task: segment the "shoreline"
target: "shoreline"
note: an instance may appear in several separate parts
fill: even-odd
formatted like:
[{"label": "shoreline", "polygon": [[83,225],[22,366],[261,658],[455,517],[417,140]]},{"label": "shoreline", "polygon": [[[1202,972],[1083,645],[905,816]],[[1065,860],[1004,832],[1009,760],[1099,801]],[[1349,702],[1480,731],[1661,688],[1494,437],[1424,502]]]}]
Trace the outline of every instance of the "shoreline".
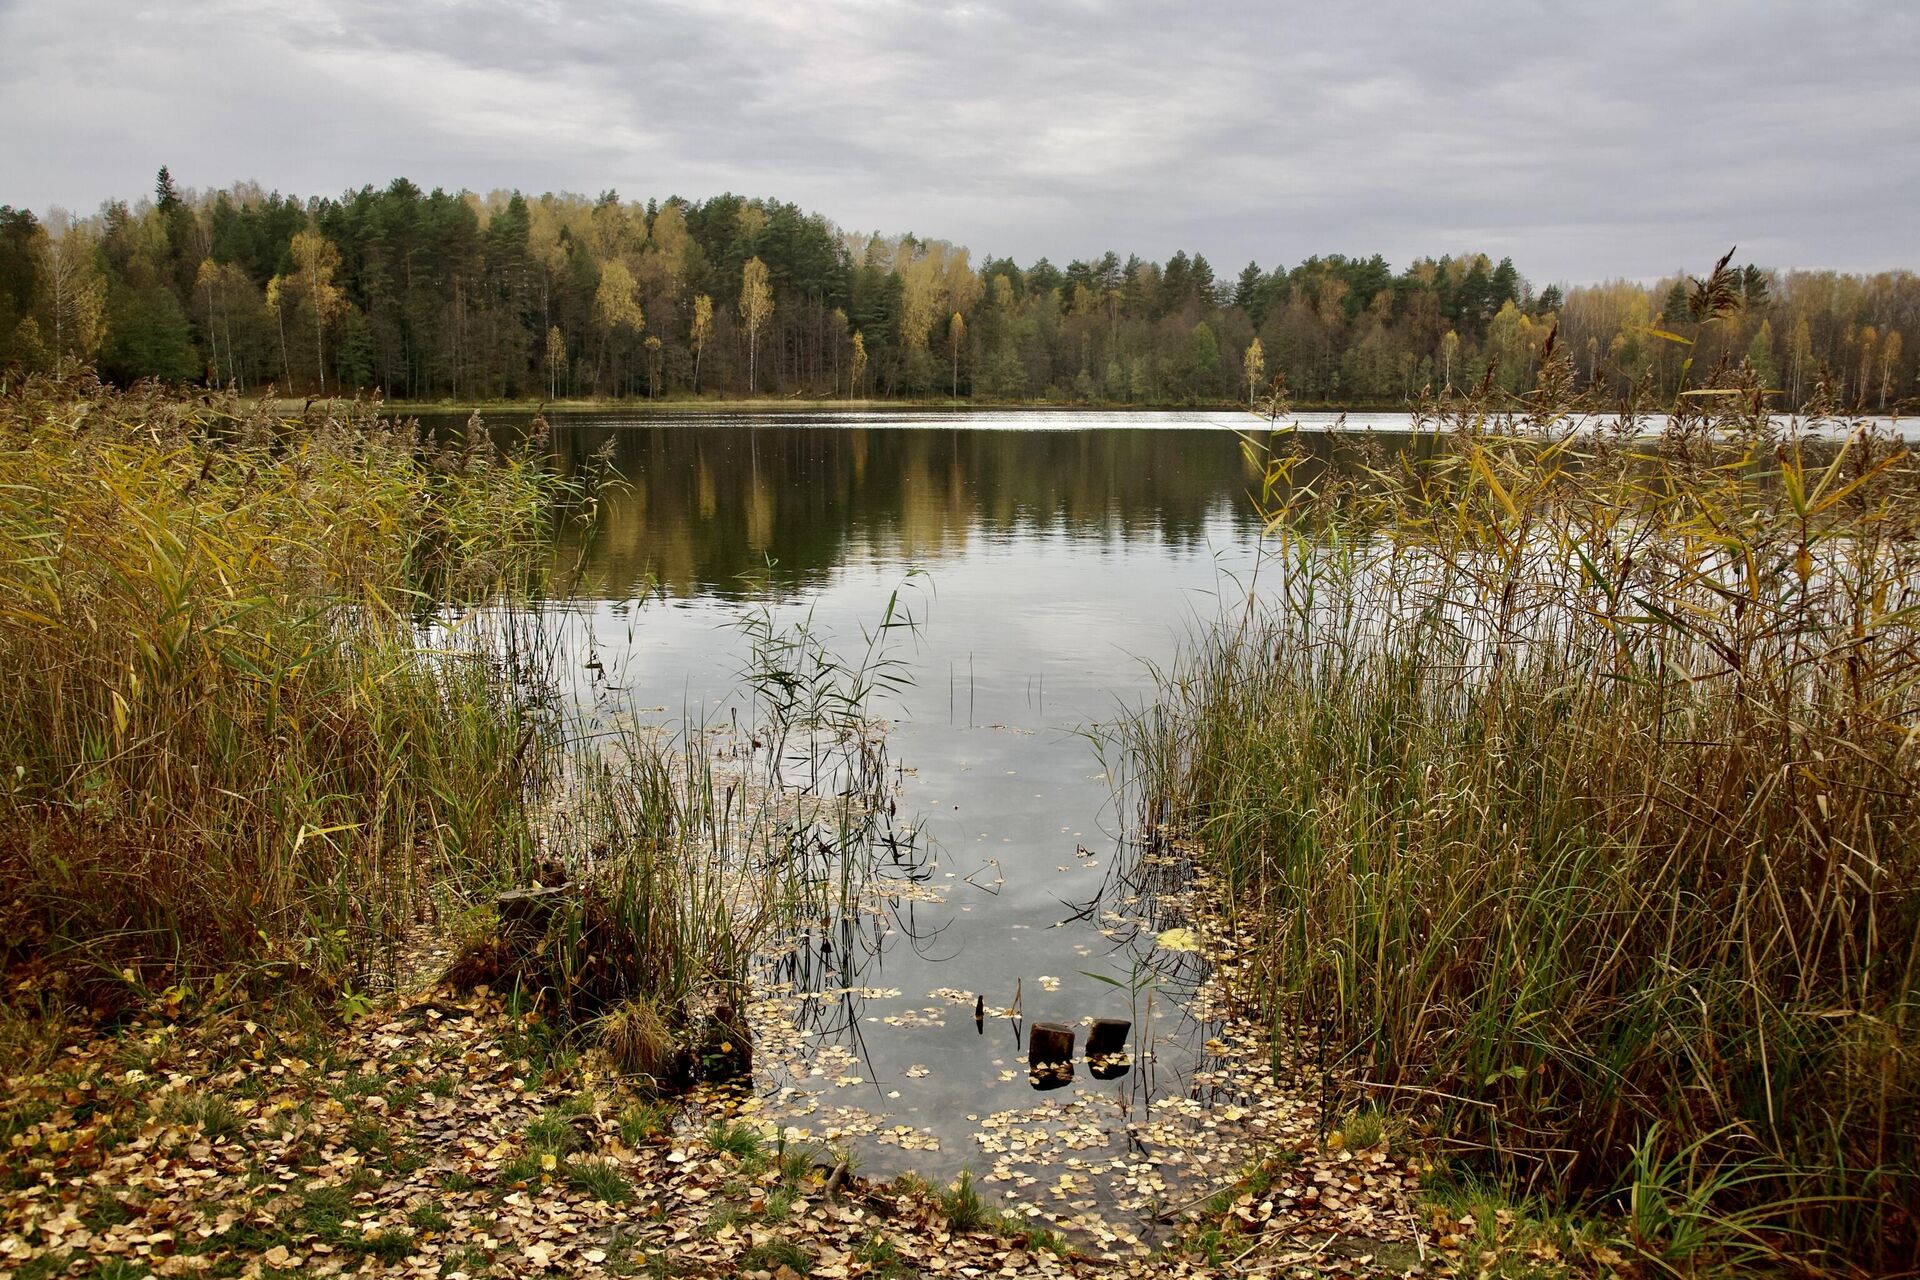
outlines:
[{"label": "shoreline", "polygon": [[[583,398],[579,399],[380,400],[386,411],[419,415],[556,412],[561,413],[682,414],[788,411],[801,413],[872,412],[1003,414],[1046,412],[1065,414],[1116,415],[1182,412],[1205,413],[1241,413],[1264,421],[1264,417],[1242,403],[1178,404],[1069,403],[1043,400],[974,402],[948,399],[706,398],[662,398],[656,399]],[[269,401],[242,396],[242,403],[251,406],[265,404],[279,411],[296,412],[307,406],[331,403],[352,403],[358,396],[339,395],[323,397],[276,397]],[[1291,413],[1405,413],[1409,406],[1403,405],[1293,405]]]}]

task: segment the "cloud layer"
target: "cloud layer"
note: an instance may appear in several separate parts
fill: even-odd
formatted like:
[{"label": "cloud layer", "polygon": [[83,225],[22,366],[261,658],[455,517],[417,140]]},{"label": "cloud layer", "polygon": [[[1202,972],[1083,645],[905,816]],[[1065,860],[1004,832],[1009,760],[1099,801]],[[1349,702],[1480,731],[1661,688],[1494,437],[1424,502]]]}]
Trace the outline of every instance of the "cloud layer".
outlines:
[{"label": "cloud layer", "polygon": [[186,186],[219,186],[240,178],[308,195],[406,175],[425,185],[701,196],[728,190],[789,198],[853,228],[923,232],[1022,259],[1198,249],[1224,274],[1253,258],[1269,266],[1318,252],[1383,253],[1393,260],[1470,248],[1511,255],[1536,281],[1645,276],[1707,263],[1730,243],[1764,264],[1868,269],[1917,265],[1920,7],[1831,0],[1818,4],[1290,3],[992,0],[947,6],[900,0],[673,2],[618,0],[217,0],[169,7],[136,0],[0,0],[0,203],[84,208],[146,190],[161,162]]}]

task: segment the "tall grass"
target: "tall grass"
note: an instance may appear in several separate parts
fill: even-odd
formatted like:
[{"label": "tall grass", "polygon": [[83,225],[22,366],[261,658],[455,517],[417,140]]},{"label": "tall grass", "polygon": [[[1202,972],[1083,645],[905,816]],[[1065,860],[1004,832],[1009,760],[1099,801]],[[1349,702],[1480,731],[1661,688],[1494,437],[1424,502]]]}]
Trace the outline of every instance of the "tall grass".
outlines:
[{"label": "tall grass", "polygon": [[1679,1273],[1708,1264],[1910,1269],[1920,1243],[1920,1006],[1920,809],[1914,742],[1920,727],[1920,468],[1899,440],[1823,419],[1783,430],[1748,372],[1724,370],[1682,401],[1668,431],[1648,439],[1566,403],[1551,360],[1541,393],[1507,413],[1480,401],[1422,406],[1419,438],[1355,475],[1310,474],[1299,456],[1269,458],[1267,543],[1253,602],[1222,621],[1163,682],[1159,703],[1128,728],[1149,819],[1195,842],[1237,924],[1252,929],[1270,1017],[1286,1035],[1331,1029],[1346,1046],[1355,1090],[1424,1118],[1452,1151],[1530,1192],[1617,1200],[1651,1262]]},{"label": "tall grass", "polygon": [[473,422],[464,438],[437,443],[364,403],[288,419],[223,398],[184,399],[154,386],[120,394],[90,383],[31,382],[0,399],[0,869],[14,958],[51,956],[108,1005],[117,986],[230,984],[252,972],[307,976],[323,986],[360,978],[431,905],[430,887],[507,878],[531,856],[528,801],[550,759],[551,728],[514,687],[512,646],[455,629],[428,648],[427,611],[446,600],[483,601],[525,591],[544,567],[559,482],[532,449],[500,454]]}]

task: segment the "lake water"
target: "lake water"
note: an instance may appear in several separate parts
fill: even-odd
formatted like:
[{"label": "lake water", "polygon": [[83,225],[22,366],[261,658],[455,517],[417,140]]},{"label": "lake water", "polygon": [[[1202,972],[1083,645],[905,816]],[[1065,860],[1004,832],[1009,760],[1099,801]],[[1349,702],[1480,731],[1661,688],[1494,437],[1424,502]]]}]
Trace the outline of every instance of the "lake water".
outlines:
[{"label": "lake water", "polygon": [[[573,602],[564,634],[576,698],[629,707],[642,718],[683,728],[752,718],[740,677],[751,648],[743,623],[764,613],[775,630],[803,623],[839,652],[855,655],[895,594],[916,622],[892,644],[909,684],[868,709],[885,719],[900,822],[915,844],[858,940],[811,933],[763,966],[756,1104],[773,1121],[852,1148],[863,1173],[915,1172],[942,1182],[969,1168],[1009,1196],[1038,1195],[1030,1169],[1066,1161],[1093,1174],[1091,1191],[1054,1194],[1067,1206],[1134,1211],[1209,1176],[1205,1154],[1178,1168],[1143,1137],[1158,1106],[1217,1138],[1222,1114],[1239,1127],[1262,1105],[1254,1075],[1222,1070],[1221,1022],[1191,1001],[1202,969],[1196,956],[1155,944],[1155,934],[1186,919],[1156,894],[1171,869],[1142,868],[1097,743],[1102,725],[1151,696],[1154,671],[1222,610],[1243,607],[1259,529],[1251,498],[1260,474],[1243,449],[1243,432],[1264,440],[1264,421],[1235,413],[872,412],[569,417],[555,422],[555,446],[566,466],[602,456],[624,483],[606,489],[595,535],[560,548]],[[1115,1079],[1093,1079],[1083,1060],[1066,1086],[1039,1090],[1026,1069],[1024,1034],[1035,1020],[1069,1024],[1082,1039],[1092,1017],[1132,1021],[1133,1067]],[[1304,439],[1307,450],[1335,467],[1408,427],[1405,415],[1364,415]]]},{"label": "lake water", "polygon": [[[1186,1015],[1199,958],[1154,946],[1155,918],[1106,770],[1090,735],[1151,692],[1153,669],[1243,588],[1257,529],[1249,492],[1259,481],[1236,433],[1265,424],[1232,414],[1022,415],[916,415],[570,418],[556,424],[555,446],[567,466],[604,454],[624,484],[607,488],[595,535],[559,552],[574,604],[564,632],[576,698],[600,698],[662,723],[723,725],[750,715],[740,676],[751,648],[741,622],[765,608],[777,629],[804,621],[837,651],[856,655],[896,591],[917,624],[891,645],[911,684],[869,708],[886,720],[889,761],[903,771],[897,812],[919,841],[911,882],[886,900],[848,979],[780,1005],[791,1031],[763,1038],[756,1084],[771,1119],[853,1147],[864,1173],[989,1174],[1003,1152],[991,1126],[1037,1107],[1076,1117],[1079,1150],[1098,1151],[1087,1132],[1103,1128],[1123,1150],[1125,1130],[1160,1098],[1191,1099],[1214,1023]],[[1093,1016],[1136,1022],[1134,1067],[1115,1080],[1093,1080],[1083,1059],[1067,1087],[1037,1092],[1024,1063],[1024,1030],[1037,1020],[1083,1026]],[[1149,1046],[1143,998],[1151,974],[1155,1004]],[[1022,1019],[990,1016],[1016,1003]]]}]

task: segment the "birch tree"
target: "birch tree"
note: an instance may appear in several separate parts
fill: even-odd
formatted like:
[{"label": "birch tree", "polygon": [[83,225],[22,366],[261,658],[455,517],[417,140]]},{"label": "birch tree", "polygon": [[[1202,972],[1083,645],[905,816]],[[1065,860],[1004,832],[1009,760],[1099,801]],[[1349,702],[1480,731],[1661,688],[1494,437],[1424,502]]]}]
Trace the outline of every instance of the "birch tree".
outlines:
[{"label": "birch tree", "polygon": [[868,360],[863,332],[857,330],[852,334],[849,367],[849,398],[855,397],[864,378]]},{"label": "birch tree", "polygon": [[[606,263],[595,293],[594,314],[602,335],[600,362],[596,362],[596,377],[600,363],[605,362],[615,336],[623,331],[642,332],[646,321],[638,297],[637,283],[623,259],[615,258]],[[616,394],[619,380],[616,360],[614,375]]]},{"label": "birch tree", "polygon": [[334,283],[334,275],[340,266],[341,256],[338,246],[319,232],[307,230],[295,233],[290,248],[297,270],[297,277],[306,295],[314,316],[317,371],[321,395],[326,393],[323,340],[325,327],[344,305],[344,294]]},{"label": "birch tree", "polygon": [[757,347],[760,334],[773,314],[774,302],[766,265],[756,256],[748,259],[744,265],[740,310],[743,324],[747,331],[749,342],[749,374],[747,388],[750,395],[756,387]]},{"label": "birch tree", "polygon": [[42,275],[52,326],[56,377],[64,372],[64,359],[70,354],[82,363],[91,359],[99,348],[106,297],[106,280],[98,266],[96,256],[97,237],[83,224],[74,222],[63,210],[51,211],[38,241]]},{"label": "birch tree", "polygon": [[1249,406],[1256,401],[1260,384],[1265,380],[1267,365],[1263,346],[1259,337],[1255,336],[1247,348],[1243,358],[1243,374],[1249,386]]},{"label": "birch tree", "polygon": [[561,329],[557,326],[550,326],[547,333],[545,345],[544,362],[549,373],[550,387],[550,399],[557,398],[557,373],[566,365],[567,359],[566,346]]},{"label": "birch tree", "polygon": [[713,318],[713,305],[711,297],[705,293],[694,297],[690,333],[690,339],[694,349],[693,388],[696,395],[699,390],[701,364],[705,346],[711,337]]},{"label": "birch tree", "polygon": [[958,310],[950,316],[949,335],[952,363],[952,397],[958,399],[958,370],[960,355],[966,341],[967,327],[964,318]]}]

